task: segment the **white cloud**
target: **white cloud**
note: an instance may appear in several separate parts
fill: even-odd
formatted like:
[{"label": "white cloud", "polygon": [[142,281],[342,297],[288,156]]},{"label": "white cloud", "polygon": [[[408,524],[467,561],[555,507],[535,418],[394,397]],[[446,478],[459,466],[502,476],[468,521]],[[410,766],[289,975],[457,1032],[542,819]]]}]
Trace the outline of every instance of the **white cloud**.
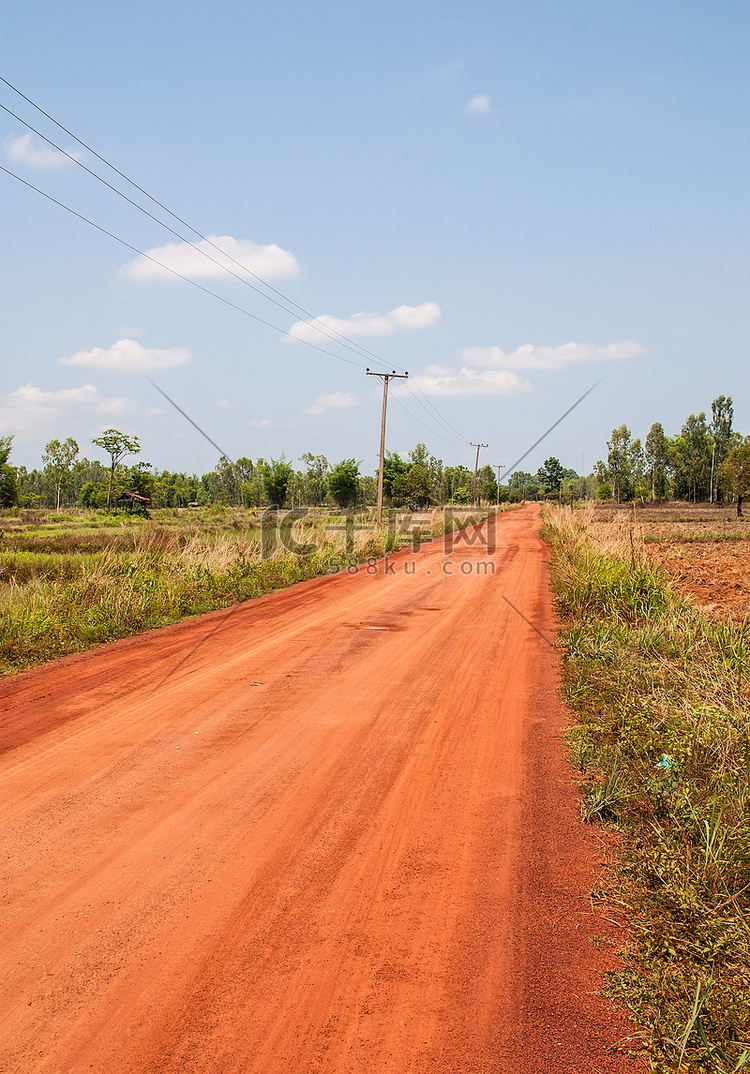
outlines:
[{"label": "white cloud", "polygon": [[300,269],[294,255],[275,244],[260,245],[248,240],[238,240],[228,236],[211,236],[197,243],[168,243],[161,247],[149,249],[144,256],[140,256],[122,267],[119,276],[136,280],[155,279],[174,279],[174,272],[193,279],[225,276],[227,269],[241,275],[243,267],[263,279],[297,276]]},{"label": "white cloud", "polygon": [[266,428],[272,426],[273,422],[269,419],[251,419],[248,423],[249,427],[260,428]]},{"label": "white cloud", "polygon": [[[476,395],[506,395],[529,390],[530,384],[520,379],[516,373],[506,370],[479,370],[464,366],[457,370],[452,368],[440,366],[429,366],[423,372],[410,376],[409,381],[418,385],[425,394],[437,396]],[[398,395],[404,395],[408,390],[405,384],[398,383],[394,389]]]},{"label": "white cloud", "polygon": [[[10,161],[33,168],[44,169],[53,169],[68,165],[73,162],[62,153],[46,145],[29,132],[18,136],[10,136],[2,143],[6,156]],[[82,159],[84,153],[74,147],[66,147],[64,151],[76,160]]]},{"label": "white cloud", "polygon": [[216,400],[215,405],[220,408],[230,408],[230,402],[225,398],[221,398]]},{"label": "white cloud", "polygon": [[324,413],[329,408],[351,408],[359,405],[359,401],[357,397],[351,394],[342,392],[336,392],[331,394],[319,396],[314,405],[303,409],[303,413],[315,415]]},{"label": "white cloud", "polygon": [[317,399],[318,404],[328,407],[337,408],[350,408],[358,405],[358,401],[357,397],[351,394],[342,392],[337,392],[327,395],[322,395]]},{"label": "white cloud", "polygon": [[[321,322],[336,333],[347,336],[363,335],[368,336],[382,336],[389,335],[401,330],[430,327],[437,323],[441,315],[440,307],[435,302],[427,302],[417,306],[402,305],[385,314],[373,313],[357,313],[347,318],[338,318],[328,315],[322,315],[317,318],[317,322]],[[291,328],[285,338],[289,340],[320,340],[326,333],[312,321],[298,321]]]},{"label": "white cloud", "polygon": [[631,358],[646,354],[645,348],[633,341],[625,340],[620,342],[598,347],[588,344],[569,343],[555,347],[526,344],[509,353],[504,352],[498,347],[473,347],[464,349],[461,353],[461,358],[467,365],[508,370],[561,369],[569,365]]},{"label": "white cloud", "polygon": [[81,366],[110,370],[139,370],[168,368],[188,363],[193,359],[190,350],[186,348],[171,348],[162,350],[144,347],[137,342],[129,339],[121,339],[107,349],[95,348],[89,351],[80,351],[68,357],[62,357],[57,360],[60,365]]},{"label": "white cloud", "polygon": [[[555,347],[526,344],[509,353],[504,352],[498,347],[474,347],[462,349],[460,356],[463,363],[459,369],[443,366],[432,366],[410,377],[426,394],[449,396],[454,395],[501,395],[530,390],[530,384],[519,377],[518,371],[537,370],[558,370],[574,364],[600,362],[637,357],[646,353],[645,349],[635,341],[626,340],[599,347],[588,344],[569,343]],[[405,384],[396,384],[393,390],[402,396],[407,390]]]},{"label": "white cloud", "polygon": [[23,439],[46,431],[52,433],[64,412],[76,411],[85,414],[119,415],[130,409],[130,401],[124,397],[102,397],[94,385],[88,384],[77,388],[46,391],[28,383],[0,399],[0,424]]},{"label": "white cloud", "polygon": [[492,108],[489,96],[482,94],[477,94],[468,101],[467,110],[472,113],[487,113],[492,111]]}]

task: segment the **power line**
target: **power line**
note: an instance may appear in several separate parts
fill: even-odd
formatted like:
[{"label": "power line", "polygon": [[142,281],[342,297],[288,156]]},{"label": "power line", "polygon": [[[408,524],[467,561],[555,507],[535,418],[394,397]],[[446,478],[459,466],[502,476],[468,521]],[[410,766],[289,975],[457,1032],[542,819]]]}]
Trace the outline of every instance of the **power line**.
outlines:
[{"label": "power line", "polygon": [[[166,271],[238,312],[271,329],[283,333],[283,329],[260,317],[212,290],[169,267],[66,204],[32,184],[1,164],[0,170],[31,190],[131,251],[145,258]],[[401,401],[394,397],[394,401],[414,420],[431,434],[449,443],[464,444],[465,440],[454,440],[429,427],[407,408]],[[306,340],[300,340],[307,346],[321,353],[361,369],[361,364]],[[416,402],[421,402],[417,397],[413,396]],[[444,426],[450,427],[447,422],[443,422]]]},{"label": "power line", "polygon": [[209,443],[219,451],[220,455],[228,459],[228,461],[234,466],[234,461],[204,430],[161,388],[148,376],[144,374],[149,383],[189,422]]},{"label": "power line", "polygon": [[[244,315],[282,334],[284,330],[231,301],[157,260],[128,242],[19,176],[0,164],[0,170],[51,202],[110,238],[168,272]],[[315,350],[361,369],[363,365],[303,339],[304,344]]]},{"label": "power line", "polygon": [[[129,204],[236,279],[292,316],[296,316],[290,306],[308,318],[311,326],[323,335],[361,357],[367,357],[384,366],[388,364],[383,358],[326,323],[253,272],[230,254],[218,247],[211,239],[170,209],[63,124],[53,117],[8,80],[0,75],[0,81],[127,183],[221,255],[283,300],[287,305],[277,301],[215,258],[142,206],[4,105],[0,103],[2,109]],[[227,305],[266,326],[287,335],[285,331],[160,262],[23,179],[8,169],[1,169],[28,187],[134,252]],[[453,440],[432,430],[397,400],[404,410],[430,433],[447,442],[465,444],[469,441],[444,418],[417,383],[415,387],[425,402],[416,396],[407,381],[408,391],[426,412],[428,407],[441,426],[458,439]],[[359,364],[303,339],[297,340],[322,353],[353,365]]]},{"label": "power line", "polygon": [[399,406],[408,414],[411,419],[419,424],[432,435],[446,442],[462,446],[466,443],[466,441],[451,439],[427,425],[409,409],[405,405],[397,396],[391,394],[391,400]]},{"label": "power line", "polygon": [[[1,75],[0,80],[100,161],[169,215],[228,260],[236,265],[299,312],[310,319],[311,326],[317,331],[361,355],[372,359],[383,365],[388,364],[376,354],[334,329],[259,276],[241,262],[219,247],[208,237],[162,203],[29,98]],[[151,213],[101,176],[0,102],[0,107],[63,155],[124,200],[219,267],[266,299],[293,316],[298,316],[286,306],[271,297],[213,257],[190,240]]]},{"label": "power line", "polygon": [[[414,381],[414,386],[419,392],[429,407],[444,427],[454,435],[458,437],[461,442],[466,444],[470,443],[466,437],[452,426],[440,413],[430,400],[417,381]],[[426,409],[425,404],[418,399],[416,401]],[[406,386],[411,390],[409,381]]]},{"label": "power line", "polygon": [[508,468],[504,472],[501,480],[505,478],[508,474],[515,470],[519,463],[525,459],[576,407],[600,384],[603,377],[598,380],[555,422],[548,429],[531,447]]}]

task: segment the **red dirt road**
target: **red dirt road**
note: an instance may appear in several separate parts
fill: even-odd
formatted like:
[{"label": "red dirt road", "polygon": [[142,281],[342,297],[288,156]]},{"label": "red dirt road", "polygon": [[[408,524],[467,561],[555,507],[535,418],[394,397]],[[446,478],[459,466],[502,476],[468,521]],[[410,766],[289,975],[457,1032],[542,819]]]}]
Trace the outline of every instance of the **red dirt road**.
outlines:
[{"label": "red dirt road", "polygon": [[66,660],[0,684],[2,934],[0,1069],[7,1074],[220,1074],[458,1074],[462,1072],[611,1072],[637,1069],[611,1048],[628,1030],[596,995],[603,962],[588,937],[607,930],[593,915],[589,894],[596,860],[591,833],[581,827],[559,736],[564,719],[557,697],[556,652],[508,602],[549,637],[553,632],[538,511],[530,506],[497,519],[497,551],[462,543],[446,554],[441,542],[391,557],[386,568],[319,579],[241,606]]}]

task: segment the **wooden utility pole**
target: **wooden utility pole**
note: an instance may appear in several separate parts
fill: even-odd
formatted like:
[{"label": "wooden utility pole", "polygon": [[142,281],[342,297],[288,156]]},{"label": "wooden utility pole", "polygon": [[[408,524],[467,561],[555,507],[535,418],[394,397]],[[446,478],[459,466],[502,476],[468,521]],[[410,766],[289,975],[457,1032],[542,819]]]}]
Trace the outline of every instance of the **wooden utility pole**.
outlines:
[{"label": "wooden utility pole", "polygon": [[471,446],[475,446],[477,448],[476,455],[473,479],[472,498],[472,507],[475,507],[477,473],[480,448],[490,446],[487,444],[477,444],[471,443]]},{"label": "wooden utility pole", "polygon": [[382,525],[383,505],[384,463],[386,417],[388,385],[390,379],[408,379],[408,372],[398,375],[394,369],[390,374],[386,373],[372,372],[367,367],[366,375],[380,376],[383,380],[383,395],[381,425],[377,508],[377,525]]},{"label": "wooden utility pole", "polygon": [[496,467],[497,471],[497,505],[499,508],[500,502],[500,475],[501,465],[497,463]]}]

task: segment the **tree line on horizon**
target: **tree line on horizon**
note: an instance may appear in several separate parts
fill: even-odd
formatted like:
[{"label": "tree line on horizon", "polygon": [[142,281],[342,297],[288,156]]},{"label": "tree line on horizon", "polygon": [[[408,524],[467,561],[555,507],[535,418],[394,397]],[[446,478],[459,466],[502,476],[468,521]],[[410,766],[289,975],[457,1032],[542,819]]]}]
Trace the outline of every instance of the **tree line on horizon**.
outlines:
[{"label": "tree line on horizon", "polygon": [[595,466],[596,494],[599,499],[618,502],[671,499],[696,503],[738,499],[750,493],[750,436],[744,437],[733,428],[733,399],[720,394],[712,403],[710,421],[704,412],[689,415],[679,432],[669,437],[659,421],[652,425],[643,443],[632,435],[626,424],[613,429],[608,445],[607,460],[599,460]]},{"label": "tree line on horizon", "polygon": [[[13,437],[0,438],[0,507],[55,508],[78,505],[90,508],[111,508],[123,493],[133,493],[150,501],[155,508],[219,505],[253,508],[272,507],[351,507],[373,505],[377,499],[377,475],[361,474],[359,461],[350,457],[332,465],[325,456],[305,453],[300,457],[301,467],[297,470],[284,455],[277,459],[239,457],[235,462],[222,455],[214,469],[201,475],[159,470],[142,460],[127,466],[124,460],[141,454],[139,439],[111,428],[91,442],[109,455],[109,465],[81,456],[79,445],[72,437],[47,443],[39,468],[13,467],[8,461]],[[521,492],[501,484],[499,490],[493,469],[488,464],[478,470],[475,489],[473,472],[463,466],[446,466],[419,442],[405,460],[396,452],[387,452],[384,467],[384,493],[388,503],[413,509],[450,503],[468,506],[475,494],[477,501],[490,502],[521,499]]]},{"label": "tree line on horizon", "polygon": [[[384,493],[387,504],[414,509],[432,506],[552,499],[566,502],[590,498],[620,502],[670,499],[713,502],[750,494],[750,439],[733,430],[733,398],[720,395],[711,403],[711,421],[704,412],[688,417],[679,433],[668,437],[659,421],[652,425],[643,445],[624,424],[612,430],[606,460],[599,460],[592,473],[584,477],[551,456],[536,472],[514,471],[507,484],[499,484],[492,466],[484,464],[475,474],[464,465],[446,466],[420,442],[404,457],[387,451],[384,468]],[[374,505],[377,498],[377,476],[360,473],[361,462],[349,457],[331,465],[325,456],[303,453],[298,470],[285,457],[253,460],[244,456],[233,462],[223,455],[213,470],[201,475],[159,470],[142,460],[127,466],[124,460],[141,454],[139,438],[110,428],[91,442],[109,457],[109,465],[80,456],[79,444],[71,437],[51,440],[45,447],[39,468],[14,467],[9,461],[13,436],[0,437],[0,507],[55,508],[76,505],[92,508],[110,508],[123,493],[135,493],[160,508],[218,505],[246,507],[350,507]]]}]

